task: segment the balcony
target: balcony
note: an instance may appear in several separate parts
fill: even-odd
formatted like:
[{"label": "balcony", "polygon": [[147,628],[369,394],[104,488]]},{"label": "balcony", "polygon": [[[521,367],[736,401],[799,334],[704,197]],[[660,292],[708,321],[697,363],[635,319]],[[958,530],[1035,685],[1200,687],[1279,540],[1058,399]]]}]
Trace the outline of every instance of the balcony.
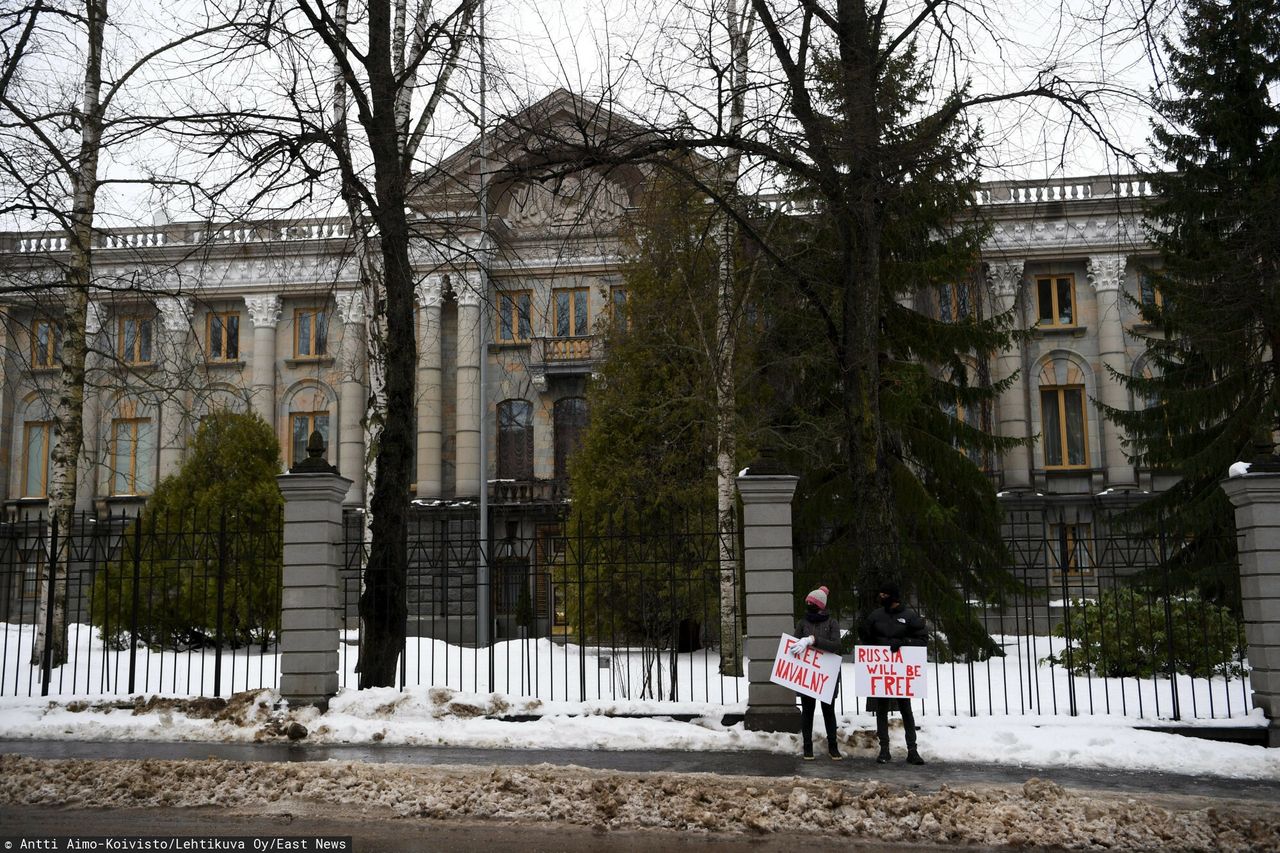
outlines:
[{"label": "balcony", "polygon": [[567,479],[497,479],[489,481],[490,499],[493,505],[530,504],[561,504],[568,498],[569,492]]},{"label": "balcony", "polygon": [[563,337],[534,337],[529,368],[529,372],[535,388],[541,392],[546,392],[549,378],[581,376],[590,374],[603,355],[601,339],[593,335]]}]

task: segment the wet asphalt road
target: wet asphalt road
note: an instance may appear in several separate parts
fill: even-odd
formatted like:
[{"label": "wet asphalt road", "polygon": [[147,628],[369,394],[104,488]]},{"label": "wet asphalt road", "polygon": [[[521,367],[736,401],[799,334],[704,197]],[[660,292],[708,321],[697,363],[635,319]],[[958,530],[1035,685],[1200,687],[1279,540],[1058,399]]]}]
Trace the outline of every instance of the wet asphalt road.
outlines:
[{"label": "wet asphalt road", "polygon": [[329,746],[279,743],[259,744],[0,740],[0,754],[18,754],[36,758],[221,760],[277,762],[344,761],[430,765],[483,765],[488,766],[546,764],[638,772],[702,773],[780,777],[833,778],[855,781],[877,780],[919,791],[937,790],[940,786],[1016,785],[1036,776],[1069,788],[1094,793],[1181,795],[1231,800],[1257,800],[1273,803],[1280,802],[1280,781],[1241,780],[1119,770],[1026,767],[933,762],[920,768],[904,764],[900,753],[890,765],[876,765],[869,754],[849,756],[837,763],[821,755],[814,761],[802,761],[799,756],[757,752],[550,750],[482,749],[385,745]]}]

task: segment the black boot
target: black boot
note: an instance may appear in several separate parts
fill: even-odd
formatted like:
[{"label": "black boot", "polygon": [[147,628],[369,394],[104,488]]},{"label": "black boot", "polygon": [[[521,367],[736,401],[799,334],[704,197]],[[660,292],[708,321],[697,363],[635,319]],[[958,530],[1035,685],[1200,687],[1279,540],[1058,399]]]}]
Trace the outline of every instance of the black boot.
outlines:
[{"label": "black boot", "polygon": [[891,758],[888,743],[882,743],[880,747],[880,751],[876,761],[879,764],[885,764],[890,762]]},{"label": "black boot", "polygon": [[907,757],[906,759],[907,763],[914,765],[923,765],[926,763],[919,754],[915,746],[913,745],[909,747]]}]

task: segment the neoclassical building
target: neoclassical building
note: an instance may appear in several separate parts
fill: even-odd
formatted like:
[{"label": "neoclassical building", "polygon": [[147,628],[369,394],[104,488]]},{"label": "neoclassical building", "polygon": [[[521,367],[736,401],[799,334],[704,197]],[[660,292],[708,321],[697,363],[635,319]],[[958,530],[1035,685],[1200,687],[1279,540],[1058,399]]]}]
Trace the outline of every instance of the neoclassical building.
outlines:
[{"label": "neoclassical building", "polygon": [[[363,504],[366,448],[363,421],[370,386],[365,361],[365,312],[351,237],[341,220],[209,224],[175,222],[102,234],[95,255],[98,292],[90,308],[90,366],[78,508],[101,515],[135,508],[178,463],[198,418],[215,406],[250,407],[277,430],[286,468],[299,458],[312,429],[326,435],[330,460],[353,482],[347,503]],[[582,172],[552,184],[495,180],[490,187],[492,247],[482,245],[475,215],[479,150],[474,143],[448,159],[414,196],[418,339],[416,501],[474,501],[486,487],[492,506],[535,513],[562,501],[566,463],[586,425],[585,384],[600,357],[599,327],[625,299],[620,272],[620,222],[639,200],[640,172]],[[1129,177],[983,184],[978,201],[995,225],[984,250],[985,282],[918,297],[944,317],[1014,309],[1029,339],[988,363],[993,380],[1017,376],[988,418],[1000,434],[1036,440],[986,465],[1001,491],[1018,500],[1081,508],[1063,516],[1070,538],[1087,536],[1090,506],[1160,487],[1126,460],[1117,428],[1100,416],[1095,400],[1123,409],[1142,405],[1113,376],[1144,371],[1137,304],[1160,296],[1145,285],[1137,265],[1150,254],[1141,223],[1145,184]],[[57,323],[45,297],[67,243],[59,234],[0,234],[0,275],[11,282],[0,306],[0,499],[9,518],[45,507],[57,377]],[[537,107],[553,120],[579,102],[559,93]],[[491,156],[514,156],[516,141]]]}]

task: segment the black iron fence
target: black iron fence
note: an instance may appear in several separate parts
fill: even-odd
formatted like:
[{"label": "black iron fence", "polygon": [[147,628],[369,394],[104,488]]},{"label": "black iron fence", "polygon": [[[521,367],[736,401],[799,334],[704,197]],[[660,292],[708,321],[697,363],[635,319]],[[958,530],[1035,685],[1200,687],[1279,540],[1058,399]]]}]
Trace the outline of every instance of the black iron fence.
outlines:
[{"label": "black iron fence", "polygon": [[[741,608],[736,572],[721,587],[721,549],[714,516],[678,513],[587,519],[562,512],[493,510],[487,573],[483,562],[475,507],[414,507],[410,520],[406,640],[399,669],[400,686],[439,685],[474,693],[498,692],[537,697],[545,701],[650,700],[727,704],[746,701],[745,679],[721,676],[721,649],[740,654]],[[348,513],[344,607],[350,642],[344,646],[344,684],[355,687],[360,573],[367,558],[363,514]]]},{"label": "black iron fence", "polygon": [[75,516],[69,530],[61,530],[55,520],[39,516],[0,525],[0,615],[4,630],[0,643],[0,695],[99,694],[159,693],[216,696],[249,689],[277,686],[282,554],[280,517],[247,519],[228,514],[139,518]]}]

